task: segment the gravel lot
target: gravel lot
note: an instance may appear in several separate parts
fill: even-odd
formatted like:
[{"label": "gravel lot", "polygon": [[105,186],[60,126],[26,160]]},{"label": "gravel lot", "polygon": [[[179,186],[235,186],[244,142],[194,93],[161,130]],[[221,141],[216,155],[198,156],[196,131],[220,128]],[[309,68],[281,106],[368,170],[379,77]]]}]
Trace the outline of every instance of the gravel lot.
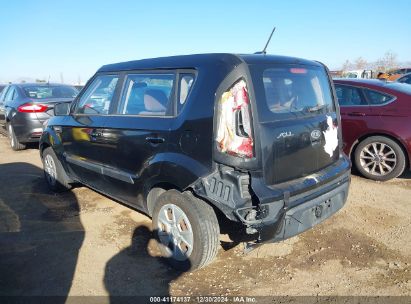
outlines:
[{"label": "gravel lot", "polygon": [[349,199],[342,211],[310,231],[281,243],[265,245],[246,255],[242,255],[242,244],[231,243],[227,235],[220,236],[226,246],[220,248],[216,261],[209,266],[194,272],[178,273],[167,267],[157,255],[151,234],[149,218],[85,187],[79,187],[68,193],[56,195],[48,191],[43,178],[42,167],[36,146],[22,152],[12,152],[5,137],[0,137],[0,295],[102,295],[102,302],[108,302],[111,295],[157,295],[161,294],[180,295],[362,295],[411,295],[411,174],[385,183],[379,183],[353,176]]}]

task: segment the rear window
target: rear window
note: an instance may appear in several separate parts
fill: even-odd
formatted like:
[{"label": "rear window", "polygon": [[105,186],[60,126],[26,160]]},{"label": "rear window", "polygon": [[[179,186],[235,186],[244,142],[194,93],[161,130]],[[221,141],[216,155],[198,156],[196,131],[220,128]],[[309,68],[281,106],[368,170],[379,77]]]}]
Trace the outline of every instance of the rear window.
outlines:
[{"label": "rear window", "polygon": [[175,75],[171,73],[160,73],[158,74],[134,74],[128,75],[120,107],[120,113],[130,115],[161,116],[166,116],[170,110],[170,105],[174,84]]},{"label": "rear window", "polygon": [[334,111],[334,104],[327,75],[323,68],[300,66],[287,66],[285,67],[274,67],[266,68],[263,72],[263,81],[267,106],[272,113],[300,113],[329,112]]},{"label": "rear window", "polygon": [[24,92],[27,97],[36,99],[57,98],[73,98],[77,96],[78,92],[74,87],[66,86],[28,86],[23,88]]}]

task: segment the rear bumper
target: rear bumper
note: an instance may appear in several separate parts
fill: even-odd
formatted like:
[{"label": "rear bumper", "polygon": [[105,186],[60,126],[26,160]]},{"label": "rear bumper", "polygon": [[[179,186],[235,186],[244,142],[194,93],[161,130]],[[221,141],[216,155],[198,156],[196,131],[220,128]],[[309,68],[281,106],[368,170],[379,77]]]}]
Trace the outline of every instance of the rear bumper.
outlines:
[{"label": "rear bumper", "polygon": [[42,123],[38,119],[35,113],[17,113],[11,121],[13,128],[15,134],[18,140],[23,143],[30,142],[38,142],[41,136],[43,129]]},{"label": "rear bumper", "polygon": [[275,242],[287,239],[303,232],[322,222],[331,216],[343,207],[347,199],[350,181],[350,177],[334,189],[314,199],[308,201],[289,209],[285,209],[278,221],[274,222],[267,221],[262,223],[260,227],[260,237],[262,242]]},{"label": "rear bumper", "polygon": [[235,210],[237,217],[247,226],[253,228],[259,232],[259,242],[275,242],[289,238],[303,232],[324,221],[343,207],[347,199],[350,182],[350,165],[344,162],[349,161],[344,158],[339,166],[341,170],[337,177],[314,187],[309,190],[303,191],[292,196],[286,191],[282,198],[274,198],[270,200],[264,195],[265,201],[258,206],[253,208],[255,217],[250,216],[250,207],[239,208]]}]

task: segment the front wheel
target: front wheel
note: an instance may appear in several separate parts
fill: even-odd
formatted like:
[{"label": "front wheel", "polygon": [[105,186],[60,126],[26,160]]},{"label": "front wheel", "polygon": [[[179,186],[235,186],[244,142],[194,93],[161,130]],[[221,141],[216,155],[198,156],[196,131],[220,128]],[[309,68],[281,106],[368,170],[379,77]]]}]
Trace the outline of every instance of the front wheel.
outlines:
[{"label": "front wheel", "polygon": [[219,245],[219,224],[215,213],[212,207],[205,202],[195,197],[190,193],[181,193],[175,190],[169,190],[164,193],[157,199],[153,213],[153,230],[157,237],[160,251],[168,263],[176,269],[185,271],[200,268],[211,262],[215,257],[217,253]]},{"label": "front wheel", "polygon": [[362,175],[368,178],[378,181],[385,181],[399,176],[404,171],[406,164],[406,159],[405,154],[401,147],[393,140],[383,136],[372,136],[359,143],[355,151],[355,163],[357,168]]}]

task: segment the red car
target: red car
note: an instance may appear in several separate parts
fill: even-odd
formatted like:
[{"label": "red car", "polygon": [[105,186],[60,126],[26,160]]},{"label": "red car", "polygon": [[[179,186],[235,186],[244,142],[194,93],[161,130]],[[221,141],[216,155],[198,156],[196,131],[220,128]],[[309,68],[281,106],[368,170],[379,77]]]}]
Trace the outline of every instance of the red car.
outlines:
[{"label": "red car", "polygon": [[339,101],[342,121],[342,129],[345,153],[350,156],[359,172],[365,177],[380,181],[385,181],[401,175],[405,169],[410,169],[411,149],[411,86],[407,84],[377,80],[349,79],[335,79],[334,82],[337,96]]}]

